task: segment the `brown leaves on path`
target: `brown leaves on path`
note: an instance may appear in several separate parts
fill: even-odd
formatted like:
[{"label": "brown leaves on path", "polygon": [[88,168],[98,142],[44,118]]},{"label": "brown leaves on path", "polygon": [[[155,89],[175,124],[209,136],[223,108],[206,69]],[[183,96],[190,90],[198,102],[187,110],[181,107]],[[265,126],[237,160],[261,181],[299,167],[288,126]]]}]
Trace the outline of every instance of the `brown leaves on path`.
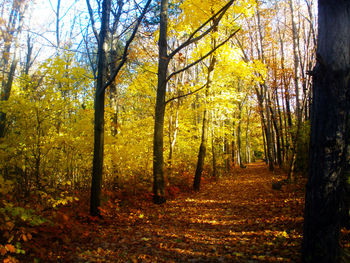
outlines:
[{"label": "brown leaves on path", "polygon": [[69,249],[67,244],[59,250],[50,252],[52,262],[55,258],[61,262],[299,262],[302,236],[302,230],[304,194],[304,180],[292,185],[284,185],[280,191],[273,190],[271,186],[273,181],[283,179],[285,175],[269,173],[264,163],[250,164],[246,169],[238,169],[230,176],[203,185],[199,193],[182,193],[174,199],[161,206],[153,205],[149,198],[139,197],[131,203],[115,202],[110,202],[102,209],[105,214],[104,219],[96,222],[89,220],[80,231],[80,238],[71,241]]}]

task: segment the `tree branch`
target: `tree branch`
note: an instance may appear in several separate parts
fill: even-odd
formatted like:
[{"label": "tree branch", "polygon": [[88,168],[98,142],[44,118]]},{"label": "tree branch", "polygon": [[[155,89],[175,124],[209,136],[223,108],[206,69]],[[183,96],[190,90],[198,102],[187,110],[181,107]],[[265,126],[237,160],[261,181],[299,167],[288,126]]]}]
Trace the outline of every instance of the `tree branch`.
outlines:
[{"label": "tree branch", "polygon": [[167,81],[168,81],[174,76],[188,69],[197,64],[209,56],[213,53],[219,48],[228,42],[240,29],[240,28],[236,30],[228,37],[228,38],[213,49],[210,51],[205,55],[199,59],[195,61],[187,66],[181,69],[170,74],[166,80]]},{"label": "tree branch", "polygon": [[95,21],[93,17],[93,13],[90,2],[89,0],[86,0],[87,5],[90,18],[91,23],[92,25],[92,29],[94,34],[97,41],[99,42],[99,36],[97,30],[95,26]]},{"label": "tree branch", "polygon": [[115,70],[108,81],[99,92],[100,94],[105,91],[108,86],[112,84],[115,79],[115,78],[127,60],[128,52],[129,47],[131,43],[135,37],[142,20],[145,15],[150,4],[152,0],[148,0],[141,14],[138,19],[132,34],[129,39],[128,39],[124,48],[124,50],[122,58]]},{"label": "tree branch", "polygon": [[165,102],[165,105],[170,102],[174,100],[189,96],[190,95],[194,94],[201,90],[205,87],[206,87],[207,84],[204,84],[203,86],[197,89],[186,94],[180,95],[176,97],[174,97],[170,99]]},{"label": "tree branch", "polygon": [[[235,0],[230,0],[229,2],[216,13],[211,17],[203,24],[199,27],[193,32],[191,34],[185,42],[168,55],[169,60],[181,50],[187,46],[199,40],[205,36],[213,30],[219,23],[223,16]],[[194,38],[195,35],[211,21],[214,21],[213,25],[212,25],[204,32],[197,37]],[[217,15],[219,17],[216,19]]]}]

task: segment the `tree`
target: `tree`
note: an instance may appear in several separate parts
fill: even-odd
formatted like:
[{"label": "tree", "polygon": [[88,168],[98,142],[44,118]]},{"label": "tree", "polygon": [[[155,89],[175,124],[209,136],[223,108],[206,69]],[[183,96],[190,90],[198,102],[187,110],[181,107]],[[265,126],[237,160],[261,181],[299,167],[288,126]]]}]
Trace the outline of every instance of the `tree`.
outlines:
[{"label": "tree", "polygon": [[[19,37],[22,30],[24,19],[23,19],[28,3],[26,0],[19,1],[14,1],[4,2],[0,4],[2,18],[0,22],[0,32],[1,36],[0,43],[1,50],[0,55],[0,64],[1,74],[0,72],[1,88],[0,101],[7,101],[10,96],[13,83],[18,60],[17,56],[17,52]],[[5,133],[6,121],[6,114],[0,111],[0,138],[4,137]],[[4,10],[10,13],[8,14],[3,14]],[[12,55],[12,61],[10,58]],[[7,21],[5,20],[7,17]]]},{"label": "tree", "polygon": [[340,252],[339,243],[339,236],[341,225],[341,205],[344,194],[344,174],[348,174],[349,170],[350,124],[350,81],[349,77],[350,61],[350,2],[341,0],[318,0],[318,28],[317,63],[313,71],[313,98],[311,120],[311,130],[309,176],[306,191],[306,196],[304,222],[304,234],[302,250],[302,262],[325,262],[330,263],[339,261]]},{"label": "tree", "polygon": [[[234,2],[234,0],[228,1],[223,7],[191,33],[185,41],[169,54],[167,49],[168,41],[168,18],[169,0],[162,0],[161,3],[160,13],[159,46],[158,69],[158,76],[157,93],[155,111],[154,139],[153,152],[153,199],[155,204],[161,204],[165,202],[164,179],[164,172],[163,168],[164,164],[163,149],[164,140],[163,135],[166,100],[165,102],[166,94],[167,82],[174,76],[190,68],[211,55],[213,53],[220,47],[224,45],[229,39],[233,37],[238,30],[231,33],[225,40],[199,59],[181,69],[178,70],[168,75],[168,68],[170,60],[183,49],[191,44],[200,40],[215,29],[226,12]],[[205,28],[210,22],[214,22],[209,27]]]},{"label": "tree", "polygon": [[[99,210],[101,194],[103,165],[104,139],[104,115],[105,91],[107,87],[111,85],[127,59],[128,49],[135,36],[139,26],[150,4],[151,0],[148,0],[138,19],[131,35],[126,42],[121,60],[115,68],[115,71],[110,74],[110,78],[107,80],[107,66],[106,47],[106,43],[108,36],[111,9],[112,5],[112,0],[105,0],[102,2],[101,29],[98,35],[95,28],[93,28],[96,37],[98,41],[98,59],[97,74],[95,98],[95,112],[94,145],[94,152],[90,204],[90,213],[95,216],[100,214]],[[87,3],[92,23],[94,26],[94,21],[89,0],[87,0]]]}]

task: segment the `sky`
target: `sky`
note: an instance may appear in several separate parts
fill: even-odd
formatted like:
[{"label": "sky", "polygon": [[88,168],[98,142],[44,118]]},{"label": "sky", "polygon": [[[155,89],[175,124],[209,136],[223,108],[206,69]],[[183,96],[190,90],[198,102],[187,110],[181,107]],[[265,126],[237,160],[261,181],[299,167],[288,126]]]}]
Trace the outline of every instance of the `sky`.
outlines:
[{"label": "sky", "polygon": [[[46,51],[42,52],[41,56],[46,56],[56,52],[55,47],[56,45],[56,16],[57,0],[34,0],[27,13],[26,18],[26,24],[24,30],[31,34],[35,38],[36,48],[40,48]],[[88,19],[86,4],[85,0],[61,0],[60,17],[60,37],[61,43],[68,39],[72,22],[75,20],[75,32],[72,36],[77,40],[80,28],[79,23],[86,23]]]}]

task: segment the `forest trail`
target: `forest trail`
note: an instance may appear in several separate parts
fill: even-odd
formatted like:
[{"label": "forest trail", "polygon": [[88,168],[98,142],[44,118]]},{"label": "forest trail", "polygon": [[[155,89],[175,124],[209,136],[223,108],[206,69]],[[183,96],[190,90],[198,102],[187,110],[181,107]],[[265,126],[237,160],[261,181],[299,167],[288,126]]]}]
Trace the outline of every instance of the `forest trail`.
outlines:
[{"label": "forest trail", "polygon": [[[263,162],[248,165],[246,169],[235,168],[233,174],[215,181],[204,183],[200,192],[180,193],[172,200],[161,206],[155,205],[148,199],[140,198],[126,204],[116,199],[116,205],[111,202],[106,203],[103,211],[105,215],[103,220],[88,220],[84,223],[81,217],[70,229],[56,247],[51,243],[46,251],[50,250],[49,257],[44,261],[61,262],[298,262],[300,257],[300,251],[302,236],[302,229],[304,197],[304,181],[297,184],[283,186],[281,190],[273,190],[271,185],[273,181],[284,179],[285,175],[279,170],[274,173],[270,173]],[[79,217],[79,212],[75,212],[75,216]]]}]

